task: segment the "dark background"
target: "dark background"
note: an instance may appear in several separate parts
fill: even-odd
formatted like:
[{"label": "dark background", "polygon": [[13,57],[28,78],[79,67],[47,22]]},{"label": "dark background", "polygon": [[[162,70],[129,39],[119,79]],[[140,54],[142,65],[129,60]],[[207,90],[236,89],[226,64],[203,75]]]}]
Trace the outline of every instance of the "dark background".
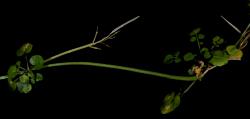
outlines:
[{"label": "dark background", "polygon": [[[233,62],[224,67],[211,71],[203,81],[196,84],[182,100],[180,107],[172,113],[165,115],[160,115],[160,106],[165,95],[173,91],[177,91],[188,86],[189,82],[175,81],[123,71],[113,70],[103,68],[74,66],[46,69],[42,70],[45,79],[33,86],[32,92],[28,94],[20,94],[12,91],[8,88],[7,81],[0,81],[0,99],[7,111],[22,112],[30,113],[29,112],[46,115],[50,114],[61,115],[65,115],[96,118],[98,117],[109,118],[113,117],[142,118],[151,116],[155,119],[164,118],[181,118],[230,116],[232,115],[245,116],[249,106],[248,89],[248,77],[249,55],[247,46],[242,62]],[[53,62],[74,61],[88,61],[106,63],[128,66],[175,74],[184,74],[187,68],[186,65],[164,65],[162,61],[165,55],[179,50],[184,51],[195,49],[189,42],[189,34],[195,27],[203,27],[203,33],[210,35],[219,35],[225,38],[228,43],[232,43],[239,38],[239,34],[221,19],[220,15],[224,16],[242,30],[245,28],[250,20],[247,9],[246,1],[235,1],[210,1],[182,3],[168,3],[168,5],[161,7],[157,7],[148,14],[143,15],[136,21],[123,28],[116,38],[106,42],[111,48],[100,46],[103,50],[86,49],[54,60]],[[0,47],[1,59],[0,66],[0,74],[4,75],[11,64],[15,63],[16,59],[15,55],[16,49],[24,43],[28,42],[33,43],[34,47],[32,54],[39,54],[46,58],[66,50],[91,42],[97,26],[99,27],[99,34],[98,38],[105,36],[117,26],[134,17],[133,15],[115,16],[117,15],[87,15],[74,12],[59,11],[55,11],[47,13],[42,12],[28,13],[16,13],[19,15],[9,15],[12,17],[4,17],[2,24]]]}]

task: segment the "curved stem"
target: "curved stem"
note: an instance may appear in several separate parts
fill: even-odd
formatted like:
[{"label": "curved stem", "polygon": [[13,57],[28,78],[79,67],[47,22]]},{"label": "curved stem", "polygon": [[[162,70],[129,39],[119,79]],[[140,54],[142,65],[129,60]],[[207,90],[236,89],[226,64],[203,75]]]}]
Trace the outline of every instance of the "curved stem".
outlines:
[{"label": "curved stem", "polygon": [[138,73],[154,76],[170,79],[186,81],[194,81],[198,79],[194,76],[181,76],[171,75],[163,73],[162,73],[151,71],[140,69],[134,68],[123,66],[108,64],[99,63],[91,62],[64,62],[62,63],[57,63],[45,65],[45,69],[47,67],[56,67],[60,66],[77,65],[81,65],[88,66],[101,67],[105,68],[116,69],[128,71]]}]

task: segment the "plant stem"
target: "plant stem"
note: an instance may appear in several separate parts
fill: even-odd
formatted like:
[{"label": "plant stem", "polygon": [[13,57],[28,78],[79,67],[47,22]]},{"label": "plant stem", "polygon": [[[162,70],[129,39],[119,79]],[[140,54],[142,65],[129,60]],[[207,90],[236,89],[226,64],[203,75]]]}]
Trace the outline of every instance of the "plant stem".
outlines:
[{"label": "plant stem", "polygon": [[196,33],[196,39],[199,50],[199,53],[201,53],[201,51],[199,39],[198,35]]},{"label": "plant stem", "polygon": [[183,92],[182,95],[183,95],[189,91],[196,82],[198,80],[193,81]]},{"label": "plant stem", "polygon": [[0,76],[0,80],[8,79],[8,76]]},{"label": "plant stem", "polygon": [[56,67],[60,66],[77,65],[81,65],[88,66],[101,67],[113,69],[116,69],[128,71],[138,73],[154,76],[159,77],[170,79],[186,81],[194,81],[198,79],[194,76],[181,76],[171,75],[163,73],[162,73],[151,71],[140,69],[134,68],[123,66],[108,64],[99,63],[91,62],[62,62],[64,63],[59,63],[49,64],[45,65],[45,69],[47,67]]},{"label": "plant stem", "polygon": [[112,39],[114,35],[116,35],[117,32],[122,28],[132,22],[139,18],[139,16],[136,17],[122,24],[111,31],[108,35],[104,37],[100,40],[96,42],[95,41],[96,36],[98,31],[96,31],[96,34],[95,34],[93,42],[79,47],[71,49],[66,51],[53,56],[45,60],[44,59],[44,63],[48,62],[55,59],[68,54],[78,51],[83,49],[92,47],[100,43],[102,43],[107,40]]}]

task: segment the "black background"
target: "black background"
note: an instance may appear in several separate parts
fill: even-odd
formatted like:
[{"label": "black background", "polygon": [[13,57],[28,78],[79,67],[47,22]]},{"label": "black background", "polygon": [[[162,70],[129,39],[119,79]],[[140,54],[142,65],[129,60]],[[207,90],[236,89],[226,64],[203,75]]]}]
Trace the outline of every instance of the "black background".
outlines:
[{"label": "black background", "polygon": [[[132,118],[142,118],[151,116],[155,119],[164,118],[190,118],[197,117],[201,118],[209,116],[213,117],[234,115],[245,116],[249,104],[248,99],[248,72],[247,68],[249,65],[248,47],[247,46],[242,62],[233,62],[224,67],[211,71],[203,81],[198,83],[194,87],[186,96],[182,98],[181,106],[175,111],[167,115],[160,115],[160,107],[164,96],[172,91],[176,91],[187,86],[190,82],[175,81],[123,71],[112,70],[103,68],[74,66],[75,67],[62,67],[41,70],[45,79],[34,86],[32,92],[28,94],[20,94],[12,91],[8,88],[7,81],[1,81],[0,86],[0,98],[4,103],[4,108],[9,111],[20,112],[33,112],[44,115],[48,114],[77,116],[84,117],[91,116],[91,118],[103,117],[104,118],[119,118],[123,117]],[[189,42],[189,32],[198,27],[202,27],[205,34],[212,35],[219,35],[225,38],[228,43],[233,42],[239,38],[239,34],[222,20],[219,15],[222,15],[243,30],[250,20],[247,12],[246,1],[238,1],[226,1],[217,2],[211,1],[183,3],[169,3],[165,6],[156,8],[147,14],[143,15],[136,21],[123,28],[116,38],[106,42],[111,48],[100,46],[103,50],[86,49],[57,59],[51,62],[76,61],[88,61],[106,63],[128,66],[175,74],[183,74],[187,68],[182,65],[167,65],[161,64],[165,54],[180,50],[184,52],[191,49],[196,49]],[[1,75],[6,74],[8,67],[16,61],[15,52],[18,47],[27,42],[31,42],[34,46],[32,54],[39,54],[46,58],[66,50],[91,42],[97,25],[99,29],[99,34],[98,38],[105,36],[117,26],[134,17],[133,15],[129,16],[104,15],[106,13],[98,13],[103,15],[87,15],[83,13],[69,12],[57,10],[47,13],[42,12],[30,13],[22,12],[17,15],[9,15],[12,17],[4,17],[2,24],[1,31],[0,51],[1,55],[0,70]]]}]

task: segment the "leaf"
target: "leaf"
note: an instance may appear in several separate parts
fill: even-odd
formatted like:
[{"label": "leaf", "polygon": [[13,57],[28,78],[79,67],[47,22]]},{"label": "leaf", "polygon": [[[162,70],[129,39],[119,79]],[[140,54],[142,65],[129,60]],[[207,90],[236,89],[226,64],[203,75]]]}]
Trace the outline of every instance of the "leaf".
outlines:
[{"label": "leaf", "polygon": [[221,38],[219,36],[215,36],[212,40],[215,41],[217,41]]},{"label": "leaf", "polygon": [[196,37],[194,36],[190,38],[190,42],[195,42],[196,41]]},{"label": "leaf", "polygon": [[189,61],[193,60],[196,56],[197,55],[190,53],[192,52],[189,52],[185,54],[184,57],[184,61]]},{"label": "leaf", "polygon": [[203,55],[205,59],[209,59],[212,55],[211,56],[210,51],[209,53],[208,51],[203,54]]},{"label": "leaf", "polygon": [[28,83],[17,82],[16,84],[17,86],[18,91],[21,93],[27,93],[31,91],[32,89],[32,85]]},{"label": "leaf", "polygon": [[224,39],[218,36],[216,36],[212,39],[213,41],[214,46],[215,45],[219,45],[223,43],[224,41]]},{"label": "leaf", "polygon": [[34,68],[37,69],[37,70],[42,68],[44,63],[43,57],[39,55],[35,55],[31,57],[29,61],[30,61],[30,64],[34,65]]},{"label": "leaf", "polygon": [[216,51],[215,51],[212,58],[209,62],[210,63],[214,65],[215,66],[222,66],[228,63],[228,58],[230,57],[223,52],[219,50],[218,50]]},{"label": "leaf", "polygon": [[226,50],[229,55],[233,55],[233,54],[237,53],[238,50],[235,45],[230,45],[226,47]]},{"label": "leaf", "polygon": [[28,75],[29,78],[31,83],[34,84],[35,84],[35,77],[33,72],[31,71],[33,70],[30,70],[27,75]]},{"label": "leaf", "polygon": [[198,34],[200,32],[201,28],[197,28],[193,30],[190,34],[190,36],[192,36]]},{"label": "leaf", "polygon": [[200,39],[204,39],[205,37],[205,35],[203,34],[198,34],[198,38]]},{"label": "leaf", "polygon": [[175,61],[175,63],[180,63],[181,62],[181,58],[176,58]]},{"label": "leaf", "polygon": [[24,56],[22,55],[27,54],[31,52],[32,50],[32,46],[33,48],[32,44],[28,43],[27,43],[23,45],[22,44],[21,48],[18,49],[16,53],[17,56]]},{"label": "leaf", "polygon": [[17,75],[17,69],[16,65],[11,65],[8,70],[8,74],[7,72],[8,76],[9,80],[10,80],[16,77]]},{"label": "leaf", "polygon": [[224,41],[224,39],[222,38],[218,40],[217,43],[219,45],[223,43]]},{"label": "leaf", "polygon": [[166,55],[163,62],[166,64],[169,64],[173,62],[173,60],[174,56],[170,54],[169,54],[167,55]]},{"label": "leaf", "polygon": [[36,73],[36,80],[37,82],[43,80],[43,75],[40,73]]},{"label": "leaf", "polygon": [[204,43],[205,42],[200,42],[200,45],[203,45]]},{"label": "leaf", "polygon": [[21,65],[21,61],[17,61],[16,64],[17,67],[20,67]]},{"label": "leaf", "polygon": [[213,52],[214,57],[215,56],[218,56],[223,57],[225,53],[224,52],[220,50],[217,50]]},{"label": "leaf", "polygon": [[24,74],[20,76],[20,82],[23,83],[28,83],[29,81],[29,76],[28,78],[27,74]]},{"label": "leaf", "polygon": [[178,95],[175,95],[175,93],[171,93],[171,94],[166,95],[164,99],[163,104],[161,108],[161,113],[163,114],[167,114],[171,112],[177,108],[180,104],[180,97],[179,93]]},{"label": "leaf", "polygon": [[229,59],[232,60],[241,60],[242,56],[243,56],[243,52],[241,50],[237,49],[235,45],[231,45],[227,46],[226,50],[229,55],[230,55]]},{"label": "leaf", "polygon": [[15,91],[17,86],[16,87],[16,82],[14,81],[8,80],[8,83],[10,87],[13,91]]},{"label": "leaf", "polygon": [[193,75],[194,73],[192,69],[189,69],[188,72],[189,75]]},{"label": "leaf", "polygon": [[204,52],[208,52],[209,50],[209,49],[205,47],[203,48],[202,48],[200,52],[203,53]]}]

